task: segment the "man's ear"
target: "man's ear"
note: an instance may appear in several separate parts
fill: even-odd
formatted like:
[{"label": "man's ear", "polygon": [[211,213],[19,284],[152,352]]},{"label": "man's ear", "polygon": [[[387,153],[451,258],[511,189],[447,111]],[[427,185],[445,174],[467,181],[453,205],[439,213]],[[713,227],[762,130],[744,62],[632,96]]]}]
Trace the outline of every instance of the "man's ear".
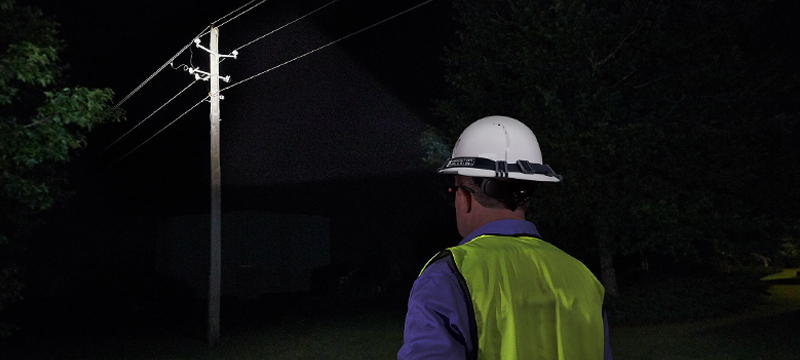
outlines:
[{"label": "man's ear", "polygon": [[461,189],[462,194],[461,199],[461,201],[465,202],[463,204],[464,213],[470,213],[472,210],[473,194],[468,191],[464,190],[466,189]]}]

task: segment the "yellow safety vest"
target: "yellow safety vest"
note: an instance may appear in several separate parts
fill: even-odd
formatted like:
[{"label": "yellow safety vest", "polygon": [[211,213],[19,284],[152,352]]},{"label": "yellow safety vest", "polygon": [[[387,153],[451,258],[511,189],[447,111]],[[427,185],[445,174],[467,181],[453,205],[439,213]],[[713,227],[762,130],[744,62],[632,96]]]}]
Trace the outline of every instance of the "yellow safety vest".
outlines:
[{"label": "yellow safety vest", "polygon": [[463,292],[471,320],[469,329],[472,343],[471,359],[539,359],[580,360],[603,359],[604,343],[604,331],[602,311],[604,288],[596,278],[581,262],[541,239],[526,237],[482,235],[465,244],[447,249],[430,260],[426,266],[440,259],[446,261],[456,275]]}]

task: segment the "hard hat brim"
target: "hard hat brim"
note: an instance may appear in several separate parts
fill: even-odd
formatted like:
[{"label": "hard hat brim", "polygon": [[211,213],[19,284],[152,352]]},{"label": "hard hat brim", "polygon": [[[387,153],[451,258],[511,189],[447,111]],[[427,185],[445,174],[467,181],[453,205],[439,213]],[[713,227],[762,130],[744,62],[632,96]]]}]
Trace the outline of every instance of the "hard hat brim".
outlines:
[{"label": "hard hat brim", "polygon": [[531,164],[526,161],[521,160],[514,164],[508,164],[503,161],[496,161],[484,158],[460,157],[448,159],[443,166],[438,169],[436,173],[475,177],[498,178],[506,178],[530,181],[549,182],[560,182],[563,178],[554,172],[549,166],[541,164]]}]

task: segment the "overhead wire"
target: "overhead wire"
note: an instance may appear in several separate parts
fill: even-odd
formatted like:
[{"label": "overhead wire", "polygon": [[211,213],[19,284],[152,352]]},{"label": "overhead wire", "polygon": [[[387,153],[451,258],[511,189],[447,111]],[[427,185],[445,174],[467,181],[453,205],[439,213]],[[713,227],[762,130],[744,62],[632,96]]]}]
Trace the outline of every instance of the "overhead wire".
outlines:
[{"label": "overhead wire", "polygon": [[[196,81],[190,84],[153,112],[97,154],[93,159],[94,160],[143,123],[152,117],[156,113],[195,83]],[[272,34],[313,14],[334,3],[339,0],[334,0],[292,21],[239,47],[234,50],[239,50]],[[187,45],[167,62],[162,68],[169,64],[174,69],[189,67],[193,66],[190,59],[190,65],[182,65],[175,67],[172,63],[175,58],[188,48],[191,53],[191,46],[193,42]],[[215,23],[228,17],[232,14],[253,3],[258,0],[252,0],[226,15],[216,20]],[[266,2],[266,0],[262,0],[224,23],[230,22],[241,15]],[[137,91],[162,69],[160,69],[139,86],[134,92]],[[208,31],[200,32],[195,38],[203,37]],[[116,108],[134,93],[131,93],[122,101],[114,107]]]},{"label": "overhead wire", "polygon": [[[193,67],[192,60],[193,54],[190,55],[190,65],[181,65],[176,68],[173,64],[175,59],[188,49],[191,51],[191,47],[194,43],[193,40],[209,33],[209,30],[205,29],[192,38],[192,42],[190,42],[182,48],[153,73],[149,76],[132,91],[114,106],[111,110],[116,110],[131,97],[142,88],[167,66],[171,66],[174,69]],[[194,84],[197,81],[193,81],[169,100],[113,142],[94,156],[93,161],[143,123],[149,119],[155,114]],[[217,23],[229,17],[244,8],[259,0],[252,0],[214,21],[213,23]],[[229,22],[241,15],[266,2],[268,0],[262,0],[257,4],[252,6],[241,13],[224,22]]]},{"label": "overhead wire", "polygon": [[[258,0],[251,0],[251,1],[241,6],[227,15],[220,18],[213,22],[212,21],[212,25],[218,28],[222,26],[257,7],[261,5],[268,0],[261,0],[256,4],[234,16],[233,18],[229,19],[224,22],[220,23],[219,22],[236,12],[254,2]],[[200,33],[196,38],[204,36],[210,33],[210,29]]]},{"label": "overhead wire", "polygon": [[305,53],[268,69],[220,89],[221,92],[234,87],[258,77],[290,63],[328,47],[353,36],[405,14],[429,3],[435,0],[428,0],[423,2],[387,18],[361,29],[330,42]]},{"label": "overhead wire", "polygon": [[[248,6],[253,3],[257,1],[258,0],[252,0],[223,16],[213,22],[215,24],[221,21],[235,13],[243,8]],[[264,0],[260,3],[255,6],[257,6],[266,1],[267,0]],[[253,8],[246,10],[248,11],[252,9]]]},{"label": "overhead wire", "polygon": [[143,87],[151,80],[160,72],[169,65],[173,63],[173,61],[187,49],[193,44],[191,43],[186,45],[168,60],[160,67],[148,77],[132,91],[120,101],[115,105],[114,105],[112,109],[115,110],[118,108]]},{"label": "overhead wire", "polygon": [[240,50],[256,42],[261,40],[266,37],[271,35],[278,31],[282,30],[282,29],[291,25],[321,10],[338,1],[339,0],[333,0],[298,18],[261,36],[249,42],[234,49],[236,51]]},{"label": "overhead wire", "polygon": [[174,123],[176,122],[184,116],[209,98],[209,96],[206,96],[183,113],[169,123],[147,139],[130,151],[117,160],[106,168],[107,169],[113,166],[122,160],[141,147]]},{"label": "overhead wire", "polygon": [[[221,92],[249,81],[290,63],[356,35],[407,13],[434,1],[435,0],[428,0],[411,7],[387,18],[337,39],[266,70],[244,79],[219,90]],[[125,158],[180,119],[203,102],[210,97],[207,96],[191,107],[147,139],[109,166],[108,169]],[[245,47],[277,31],[302,19],[330,5],[339,0],[334,0],[297,19],[237,48],[237,50]],[[263,3],[267,0],[262,1],[227,21],[231,21],[240,15]],[[196,82],[196,80],[167,102],[168,103]],[[135,126],[134,129],[151,116],[152,114]],[[209,32],[205,32],[195,38],[202,36]],[[157,111],[167,104],[163,104]],[[109,147],[118,141],[113,142]],[[244,4],[240,9],[248,4]],[[189,46],[187,45],[181,52]],[[178,56],[176,55],[171,60]]]},{"label": "overhead wire", "polygon": [[[234,20],[240,16],[265,3],[268,0],[261,0],[261,1],[247,9],[241,12],[235,16],[218,25],[216,25],[216,27],[220,27],[228,23],[229,22]],[[220,21],[223,19],[219,19],[221,20],[216,21],[215,24]]]},{"label": "overhead wire", "polygon": [[[189,42],[154,72],[135,88],[111,109],[115,110],[118,108],[143,87],[165,68],[172,63],[179,56],[191,46],[193,45],[193,42]],[[247,3],[234,10],[213,22],[216,23],[223,20],[237,12],[243,8],[248,6],[258,0],[252,0]],[[261,4],[268,0],[262,0],[257,4],[255,5],[225,22],[226,23],[234,19],[244,13],[251,10]],[[197,34],[192,40],[203,36],[209,33],[210,30],[205,29]]]},{"label": "overhead wire", "polygon": [[105,148],[98,153],[93,159],[93,160],[100,156],[106,151],[117,143],[122,139],[149,119],[167,105],[197,82],[196,80],[190,83],[171,98],[146,117],[133,127],[126,132]]}]

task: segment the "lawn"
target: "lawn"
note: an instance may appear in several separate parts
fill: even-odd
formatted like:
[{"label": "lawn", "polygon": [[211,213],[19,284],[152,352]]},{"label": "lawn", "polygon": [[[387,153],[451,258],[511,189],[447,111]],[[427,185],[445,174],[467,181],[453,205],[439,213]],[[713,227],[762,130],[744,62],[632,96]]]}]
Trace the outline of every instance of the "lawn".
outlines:
[{"label": "lawn", "polygon": [[800,285],[775,285],[770,288],[771,294],[767,302],[756,311],[730,317],[699,322],[651,326],[631,327],[618,326],[610,330],[612,348],[616,359],[715,359],[720,360],[731,359],[800,359],[800,342],[797,337],[800,332]]},{"label": "lawn", "polygon": [[[15,340],[0,347],[0,358],[5,359],[306,359],[393,359],[401,344],[403,323],[402,298],[368,306],[352,305],[335,311],[323,308],[326,304],[315,304],[313,310],[301,311],[272,311],[256,315],[227,328],[223,327],[223,343],[212,350],[204,343],[200,332],[191,333],[168,331],[116,332],[76,336],[66,333],[62,335]],[[771,288],[772,294],[767,303],[756,311],[727,318],[691,323],[630,327],[618,326],[611,329],[612,348],[617,359],[800,359],[800,285],[776,285]]]},{"label": "lawn", "polygon": [[204,342],[202,323],[188,330],[182,326],[169,326],[164,329],[144,329],[137,331],[115,329],[107,331],[85,330],[81,324],[71,331],[62,325],[57,327],[60,331],[35,332],[30,336],[20,336],[0,342],[0,359],[232,359],[392,359],[402,344],[403,314],[402,304],[405,300],[396,297],[377,301],[361,302],[341,300],[337,303],[301,300],[292,303],[285,300],[246,304],[241,309],[230,309],[227,325],[223,311],[222,343],[212,349]]}]

